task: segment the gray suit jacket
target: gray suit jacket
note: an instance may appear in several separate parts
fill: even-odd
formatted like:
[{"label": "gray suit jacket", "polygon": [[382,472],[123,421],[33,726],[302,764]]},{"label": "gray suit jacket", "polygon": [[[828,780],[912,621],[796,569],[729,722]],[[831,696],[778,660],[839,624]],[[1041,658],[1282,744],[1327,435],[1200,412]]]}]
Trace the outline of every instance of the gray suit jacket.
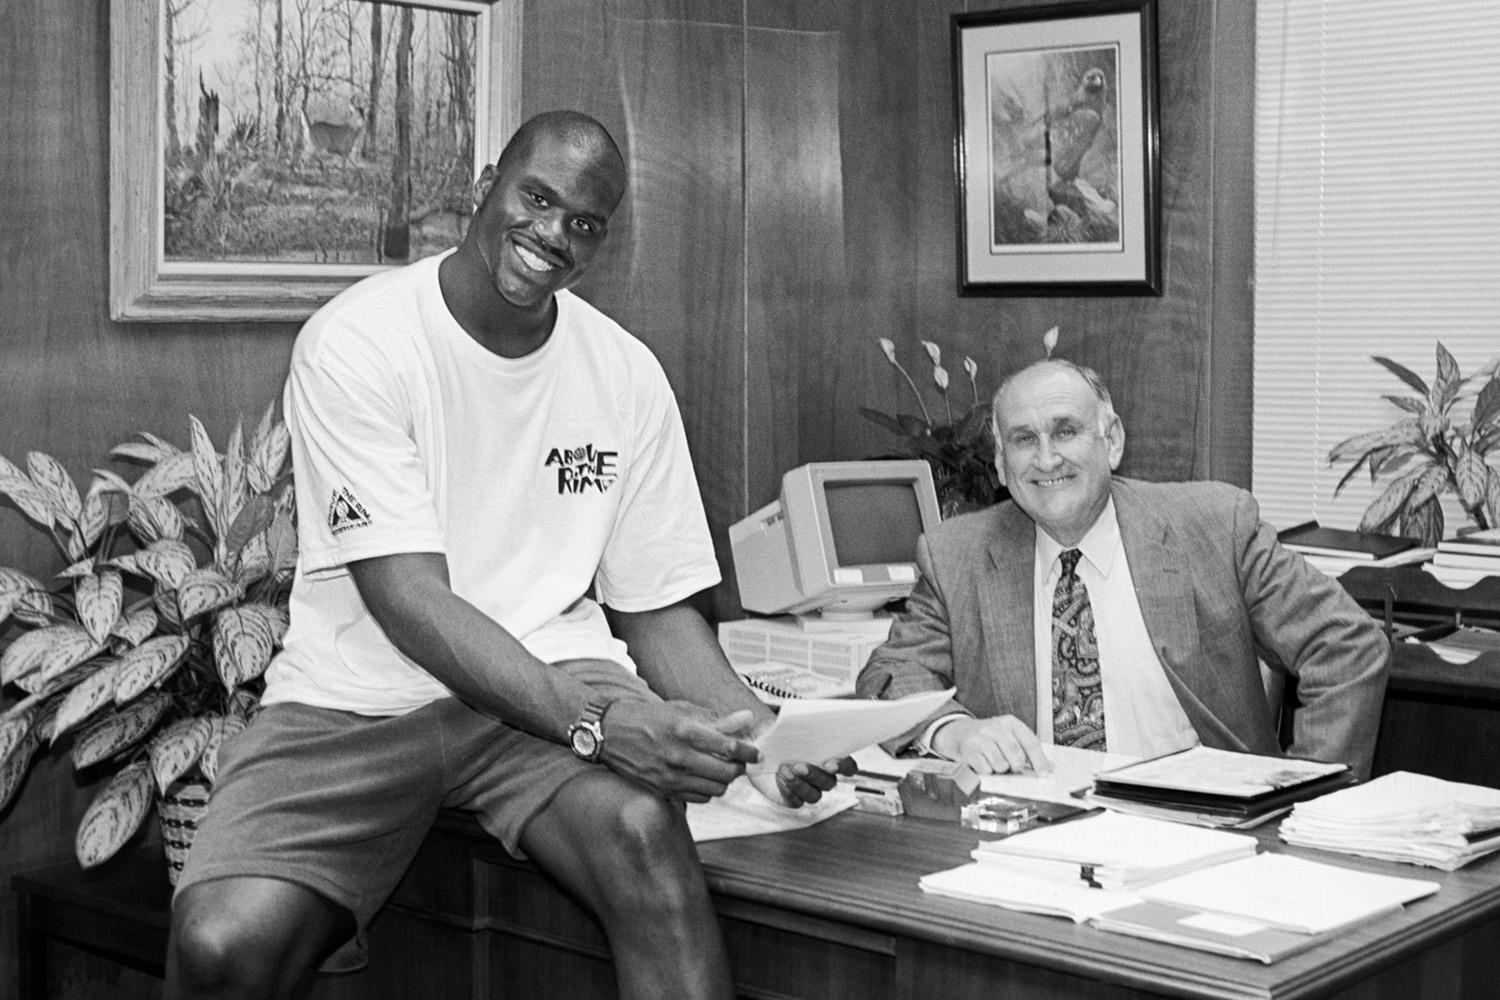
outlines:
[{"label": "gray suit jacket", "polygon": [[[1289,755],[1348,763],[1362,777],[1369,775],[1391,651],[1380,627],[1331,579],[1279,545],[1249,492],[1213,482],[1158,484],[1115,478],[1112,489],[1122,540],[1147,630],[1171,685],[1202,743],[1219,749],[1272,754],[1281,752],[1258,661],[1297,677],[1298,700]],[[956,703],[939,714],[962,710],[981,717],[1013,715],[1036,730],[1036,679],[1033,628],[1034,523],[1012,501],[944,523],[924,537],[918,547],[919,581],[885,644],[872,655],[858,681],[861,696],[885,689],[887,699],[956,685]],[[894,746],[908,744],[924,727],[917,727]]]}]

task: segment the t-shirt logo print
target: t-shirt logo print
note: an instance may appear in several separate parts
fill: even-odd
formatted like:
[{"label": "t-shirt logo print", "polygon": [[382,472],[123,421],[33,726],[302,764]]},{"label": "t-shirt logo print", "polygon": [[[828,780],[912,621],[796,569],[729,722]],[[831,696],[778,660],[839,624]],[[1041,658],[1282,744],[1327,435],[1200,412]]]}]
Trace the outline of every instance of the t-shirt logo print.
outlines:
[{"label": "t-shirt logo print", "polygon": [[619,478],[618,465],[618,452],[601,450],[592,444],[566,448],[551,448],[544,463],[545,468],[555,467],[557,471],[557,490],[559,495],[578,494],[587,491],[606,492]]},{"label": "t-shirt logo print", "polygon": [[328,524],[335,535],[351,529],[368,526],[371,522],[370,516],[365,508],[347,487],[340,487],[333,491],[328,513]]}]

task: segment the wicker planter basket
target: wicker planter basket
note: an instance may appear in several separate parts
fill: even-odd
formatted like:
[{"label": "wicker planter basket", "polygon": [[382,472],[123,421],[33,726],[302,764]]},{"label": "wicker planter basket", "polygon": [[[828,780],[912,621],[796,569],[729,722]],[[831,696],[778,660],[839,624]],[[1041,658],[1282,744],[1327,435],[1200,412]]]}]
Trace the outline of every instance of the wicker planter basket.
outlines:
[{"label": "wicker planter basket", "polygon": [[166,856],[169,881],[175,886],[193,841],[199,821],[207,805],[210,787],[198,782],[179,783],[171,785],[157,803],[163,849]]}]

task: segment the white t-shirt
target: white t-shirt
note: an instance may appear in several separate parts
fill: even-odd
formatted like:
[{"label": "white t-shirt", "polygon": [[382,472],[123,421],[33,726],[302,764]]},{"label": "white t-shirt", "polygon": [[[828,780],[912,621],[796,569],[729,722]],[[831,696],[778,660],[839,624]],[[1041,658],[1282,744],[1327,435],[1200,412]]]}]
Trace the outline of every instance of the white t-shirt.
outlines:
[{"label": "white t-shirt", "polygon": [[442,552],[454,591],[503,626],[539,659],[607,658],[634,670],[623,644],[611,636],[599,605],[587,596],[592,585],[601,602],[623,611],[658,609],[719,582],[719,574],[676,402],[660,365],[645,346],[592,306],[568,292],[558,294],[556,328],[542,348],[520,359],[502,358],[480,347],[454,320],[442,300],[438,279],[439,256],[366,279],[337,296],[306,323],[295,345],[284,403],[293,445],[300,551],[284,648],[268,669],[264,704],[291,701],[372,715],[402,714],[451,692],[395,648],[365,608],[345,565],[354,560],[406,552]]}]

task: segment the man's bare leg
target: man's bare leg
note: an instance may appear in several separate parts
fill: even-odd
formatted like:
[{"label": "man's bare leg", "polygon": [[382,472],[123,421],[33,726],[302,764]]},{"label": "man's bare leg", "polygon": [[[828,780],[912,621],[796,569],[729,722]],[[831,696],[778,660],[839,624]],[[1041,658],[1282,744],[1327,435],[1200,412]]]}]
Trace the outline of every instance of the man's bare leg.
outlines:
[{"label": "man's bare leg", "polygon": [[730,1000],[733,990],[721,933],[681,807],[659,798],[601,767],[565,783],[547,807],[529,822],[519,844],[536,863],[583,901],[602,923],[613,954],[619,996],[624,1000],[667,997]]}]

